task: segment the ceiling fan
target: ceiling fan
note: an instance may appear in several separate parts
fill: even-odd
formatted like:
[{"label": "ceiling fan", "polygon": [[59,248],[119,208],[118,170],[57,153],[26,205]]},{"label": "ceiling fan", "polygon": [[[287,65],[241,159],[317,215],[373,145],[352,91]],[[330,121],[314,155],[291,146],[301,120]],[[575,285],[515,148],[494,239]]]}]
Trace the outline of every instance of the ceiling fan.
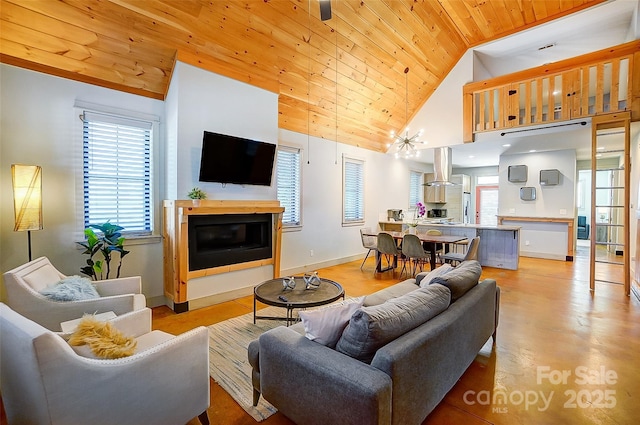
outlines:
[{"label": "ceiling fan", "polygon": [[329,0],[319,0],[320,8],[320,12],[321,20],[324,21],[331,19],[332,15],[331,10],[331,1]]}]

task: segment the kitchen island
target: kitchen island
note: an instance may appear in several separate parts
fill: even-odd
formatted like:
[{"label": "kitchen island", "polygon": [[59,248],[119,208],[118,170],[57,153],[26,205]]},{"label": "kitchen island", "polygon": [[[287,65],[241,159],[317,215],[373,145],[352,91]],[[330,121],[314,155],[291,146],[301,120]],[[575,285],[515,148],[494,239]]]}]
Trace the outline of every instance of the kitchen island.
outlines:
[{"label": "kitchen island", "polygon": [[[507,225],[454,224],[434,221],[436,222],[419,222],[417,227],[419,234],[431,229],[437,229],[445,235],[463,236],[469,240],[477,236],[481,237],[478,253],[478,261],[484,266],[516,270],[518,266],[520,251],[520,232],[521,226]],[[381,231],[402,231],[408,228],[406,223],[387,221],[379,221]]]}]

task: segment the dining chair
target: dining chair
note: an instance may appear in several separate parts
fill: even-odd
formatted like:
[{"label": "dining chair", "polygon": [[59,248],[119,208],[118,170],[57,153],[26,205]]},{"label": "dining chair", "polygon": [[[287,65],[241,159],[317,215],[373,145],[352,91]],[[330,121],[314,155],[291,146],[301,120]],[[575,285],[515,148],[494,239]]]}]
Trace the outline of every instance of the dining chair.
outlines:
[{"label": "dining chair", "polygon": [[[395,274],[395,269],[394,265],[397,265],[397,258],[402,256],[402,252],[398,247],[394,238],[388,233],[380,232],[377,237],[377,248],[378,254],[377,258],[376,271],[382,270],[382,256],[386,258],[388,266],[385,271],[392,269]],[[394,260],[392,264],[392,256]]]},{"label": "dining chair", "polygon": [[417,273],[418,266],[422,272],[424,264],[430,261],[430,253],[424,249],[421,241],[418,236],[411,234],[407,234],[403,236],[402,247],[402,253],[405,258],[401,274],[405,271],[407,262],[409,263],[409,267],[411,270],[411,275],[415,276]]},{"label": "dining chair", "polygon": [[367,253],[360,267],[361,271],[367,259],[369,254],[373,251],[377,251],[377,241],[376,236],[371,236],[371,228],[361,228],[360,231],[362,244],[363,248],[368,249]]},{"label": "dining chair", "polygon": [[464,253],[454,253],[450,252],[442,255],[442,260],[445,262],[455,264],[468,260],[477,260],[480,237],[476,236],[471,241],[466,252]]},{"label": "dining chair", "polygon": [[[435,243],[433,244],[432,244],[435,250],[436,254],[436,261],[442,263],[441,254],[445,253],[444,252],[444,247],[442,243]],[[441,231],[437,229],[429,229],[426,233],[428,235],[432,235],[439,236],[443,235]],[[429,250],[426,251],[429,252]]]}]

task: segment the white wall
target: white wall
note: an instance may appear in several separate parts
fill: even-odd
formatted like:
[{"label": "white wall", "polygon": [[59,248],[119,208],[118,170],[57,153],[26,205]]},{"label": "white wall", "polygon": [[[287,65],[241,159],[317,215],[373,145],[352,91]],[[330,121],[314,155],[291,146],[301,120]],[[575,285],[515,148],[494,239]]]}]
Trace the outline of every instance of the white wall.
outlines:
[{"label": "white wall", "polygon": [[[561,150],[563,151],[540,152],[512,155],[501,155],[499,169],[499,215],[519,217],[531,217],[544,218],[548,217],[573,219],[575,217],[576,155],[574,150]],[[567,235],[567,225],[559,223],[536,223],[518,222],[522,227],[520,234],[520,249],[521,255],[564,260],[567,255],[568,238],[575,235]],[[508,168],[512,165],[528,165],[528,179],[526,183],[513,183],[508,181]],[[539,181],[539,172],[543,169],[558,169],[560,173],[560,184],[553,186],[540,186]],[[532,201],[520,200],[520,187],[533,187],[536,191],[536,199]]]},{"label": "white wall", "polygon": [[[198,187],[207,193],[207,200],[263,200],[276,199],[276,185],[262,186],[226,184],[199,181],[199,172],[203,132],[209,131],[277,144],[278,98],[276,94],[181,62],[177,62],[173,72],[169,90],[165,104],[168,121],[166,138],[167,142],[166,159],[167,175],[172,176],[167,182],[165,199],[186,199],[190,189]],[[273,277],[273,270],[271,266],[248,269],[194,279],[188,282],[187,295],[191,308],[249,293],[247,289],[262,281]]]},{"label": "white wall", "polygon": [[229,78],[218,75],[181,62],[177,62],[172,78],[166,105],[168,116],[176,115],[176,128],[169,133],[167,139],[172,142],[167,149],[167,156],[171,161],[175,158],[175,169],[177,181],[176,193],[168,192],[167,196],[171,199],[186,199],[186,193],[196,185],[206,192],[209,199],[276,199],[275,187],[227,184],[224,188],[221,183],[199,182],[198,179],[203,132],[204,130],[277,144],[278,136],[278,95]]},{"label": "white wall", "polygon": [[[75,242],[81,238],[83,228],[81,211],[82,163],[82,123],[74,106],[76,100],[163,117],[164,111],[164,102],[50,76],[2,64],[0,68],[1,105],[0,116],[0,246],[0,271],[4,272],[28,261],[27,233],[13,231],[14,219],[10,165],[16,163],[22,163],[43,166],[43,230],[31,232],[33,258],[46,255],[62,273],[69,275],[78,274],[86,258]],[[124,259],[123,273],[127,275],[143,275],[143,291],[149,297],[162,296],[162,272],[159,262],[162,257],[162,245],[158,239],[156,243],[130,246],[131,253]]]},{"label": "white wall", "polygon": [[342,205],[342,156],[347,155],[365,161],[365,226],[376,230],[380,214],[386,215],[386,209],[397,208],[406,211],[409,207],[409,178],[410,170],[431,171],[431,166],[423,164],[394,159],[391,155],[383,154],[332,141],[312,137],[308,140],[307,135],[280,130],[280,143],[303,148],[303,194],[302,218],[303,228],[299,231],[285,232],[283,236],[282,265],[283,273],[288,274],[339,263],[340,259],[358,257],[365,252],[362,248],[359,232],[360,226],[351,226],[343,227],[341,223]]},{"label": "white wall", "polygon": [[[561,151],[540,152],[501,156],[499,166],[499,180],[500,192],[499,215],[512,215],[528,217],[574,217],[575,204],[576,155],[574,150],[563,150]],[[512,165],[528,165],[528,181],[524,183],[512,183],[508,181],[508,168]],[[540,186],[539,181],[539,172],[544,169],[558,169],[561,175],[559,185],[553,186]],[[524,201],[520,199],[520,189],[524,186],[536,188],[536,201]]]},{"label": "white wall", "polygon": [[[197,185],[207,193],[209,199],[277,199],[275,179],[271,187],[210,183],[198,182],[198,176],[203,129],[274,143],[282,143],[303,148],[302,229],[283,233],[281,268],[283,274],[291,274],[339,263],[361,256],[363,252],[358,227],[343,227],[341,223],[342,199],[342,157],[344,153],[365,160],[366,190],[365,201],[366,225],[373,228],[377,226],[379,214],[389,208],[408,208],[409,166],[419,170],[429,169],[426,165],[394,160],[391,156],[298,133],[278,129],[278,99],[276,94],[179,62],[173,74],[166,103],[167,117],[171,117],[167,126],[167,159],[168,175],[177,175],[176,192],[171,191],[171,181],[167,191],[169,198],[184,199],[188,190]],[[189,282],[188,299],[218,297],[225,292],[248,293],[255,284],[272,276],[271,266],[195,279]]]},{"label": "white wall", "polygon": [[410,127],[414,129],[424,129],[424,135],[421,140],[427,141],[429,148],[463,143],[463,135],[462,116],[463,110],[462,87],[473,80],[474,55],[472,49],[467,51],[444,79],[410,122]]},{"label": "white wall", "polygon": [[[196,184],[205,190],[211,199],[276,199],[275,187],[250,187],[197,182],[203,129],[278,143],[294,144],[303,148],[303,226],[300,231],[286,232],[283,237],[282,270],[288,273],[314,269],[327,264],[334,264],[364,255],[358,227],[341,227],[342,193],[342,153],[365,160],[365,202],[366,226],[375,228],[380,214],[391,208],[408,209],[409,169],[432,172],[431,165],[395,160],[392,156],[283,130],[277,128],[277,95],[183,64],[178,64],[165,102],[80,83],[5,65],[0,66],[1,107],[0,194],[0,267],[3,272],[28,261],[26,233],[13,232],[13,207],[10,171],[11,163],[35,164],[43,167],[43,200],[44,230],[32,232],[33,257],[46,256],[65,274],[77,274],[85,259],[75,243],[82,235],[81,206],[78,195],[81,184],[81,124],[74,103],[80,101],[159,116],[160,123],[159,165],[157,208],[163,199],[184,199],[188,190]],[[162,245],[157,238],[155,243],[136,244],[130,239],[131,254],[124,259],[123,275],[142,275],[144,293],[156,306],[163,295]],[[242,275],[230,274],[224,279],[229,291],[237,287],[250,288],[263,278],[264,273],[253,270]],[[209,293],[208,282],[198,282],[193,289],[194,295],[206,297]],[[156,230],[160,233],[160,218]]]}]

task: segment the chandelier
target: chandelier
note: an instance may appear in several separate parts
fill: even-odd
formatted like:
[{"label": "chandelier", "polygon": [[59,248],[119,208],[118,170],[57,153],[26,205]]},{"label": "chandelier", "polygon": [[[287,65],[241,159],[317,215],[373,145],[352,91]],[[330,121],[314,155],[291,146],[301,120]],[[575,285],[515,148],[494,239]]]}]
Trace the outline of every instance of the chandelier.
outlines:
[{"label": "chandelier", "polygon": [[[394,141],[388,144],[387,143],[388,152],[394,152],[395,159],[402,157],[406,158],[419,157],[420,151],[414,146],[417,144],[425,144],[426,142],[418,140],[423,135],[423,130],[421,130],[412,136],[409,136],[409,126],[405,130],[404,135],[396,134],[395,131],[391,131],[391,137]],[[408,76],[409,68],[407,67],[404,71],[406,77],[405,88],[405,121],[408,122]]]}]

